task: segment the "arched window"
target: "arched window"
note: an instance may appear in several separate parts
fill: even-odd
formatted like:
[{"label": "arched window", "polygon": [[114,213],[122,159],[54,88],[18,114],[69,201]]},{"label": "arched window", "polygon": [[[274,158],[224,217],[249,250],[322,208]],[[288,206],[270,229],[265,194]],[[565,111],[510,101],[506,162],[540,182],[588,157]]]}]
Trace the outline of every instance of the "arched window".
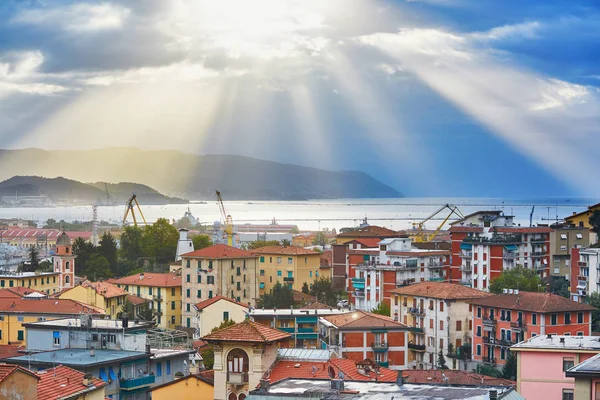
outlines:
[{"label": "arched window", "polygon": [[249,358],[247,354],[244,350],[238,349],[234,349],[230,351],[227,357],[227,368],[228,372],[238,373],[247,372],[249,371]]},{"label": "arched window", "polygon": [[240,395],[239,393],[238,400],[245,400],[247,396],[246,395],[245,393],[241,393]]},{"label": "arched window", "polygon": [[65,251],[68,255],[69,251],[69,247],[65,247]]},{"label": "arched window", "polygon": [[228,400],[237,400],[237,396],[236,393],[231,392],[228,397]]},{"label": "arched window", "polygon": [[68,260],[65,264],[65,268],[66,270],[70,270],[70,263]]},{"label": "arched window", "polygon": [[60,271],[60,264],[57,260],[56,265],[56,271]]},{"label": "arched window", "polygon": [[70,277],[71,276],[67,275],[65,277],[65,284],[69,284],[70,282]]}]

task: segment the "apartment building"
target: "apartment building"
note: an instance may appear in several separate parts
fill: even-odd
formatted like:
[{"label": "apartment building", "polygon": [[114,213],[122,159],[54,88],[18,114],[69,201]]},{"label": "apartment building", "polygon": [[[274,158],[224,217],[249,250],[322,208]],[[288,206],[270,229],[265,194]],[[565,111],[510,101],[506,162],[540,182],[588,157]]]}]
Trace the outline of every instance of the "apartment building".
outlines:
[{"label": "apartment building", "polygon": [[597,203],[588,207],[587,210],[578,213],[574,212],[571,216],[564,217],[564,220],[567,224],[579,227],[590,229],[591,227],[589,220],[594,211],[600,210],[600,203]]},{"label": "apartment building", "polygon": [[213,328],[217,327],[226,320],[231,320],[235,322],[242,322],[246,317],[248,310],[248,306],[244,304],[223,296],[217,296],[204,300],[194,305],[194,309],[197,313],[193,320],[193,324],[196,329],[194,337],[196,339],[209,334]]},{"label": "apartment building", "polygon": [[392,369],[403,369],[408,367],[407,338],[409,327],[388,317],[363,311],[355,311],[353,312],[319,318],[319,328],[322,347],[330,350],[341,358],[345,358],[359,362],[368,358],[377,362],[380,366]]},{"label": "apartment building", "polygon": [[600,248],[571,248],[571,274],[572,278],[570,287],[572,300],[581,303],[586,302],[588,298],[591,294],[600,292]]},{"label": "apartment building", "polygon": [[571,248],[584,248],[595,242],[595,234],[588,229],[588,228],[565,224],[555,224],[551,226],[550,241],[551,265],[551,276],[560,276],[570,281],[571,279]]},{"label": "apartment building", "polygon": [[96,282],[84,281],[79,285],[62,292],[56,296],[61,299],[70,299],[102,309],[106,315],[110,316],[111,319],[117,319],[121,312],[124,304],[127,299],[128,292],[111,283],[105,282]]},{"label": "apartment building", "polygon": [[267,246],[252,250],[253,254],[259,257],[259,294],[269,293],[273,286],[278,282],[289,287],[294,290],[301,291],[304,284],[311,286],[315,279],[322,277],[331,279],[331,268],[326,265],[321,265],[321,253],[300,247],[294,246]]},{"label": "apartment building", "polygon": [[408,335],[408,358],[409,366],[418,369],[428,369],[436,367],[440,349],[447,360],[446,365],[451,369],[469,369],[468,362],[471,358],[471,339],[473,334],[472,323],[472,305],[468,302],[474,299],[490,297],[489,293],[467,287],[462,285],[442,282],[423,282],[400,288],[391,291],[394,298],[391,309],[393,318],[412,328]]},{"label": "apartment building", "polygon": [[522,227],[514,224],[513,217],[504,215],[502,211],[481,211],[468,215],[463,219],[452,223],[450,229],[452,248],[452,265],[449,273],[452,282],[467,285],[477,289],[488,290],[491,280],[499,276],[504,270],[513,268],[518,265],[536,270],[541,278],[550,277],[550,228],[545,226],[529,227]]},{"label": "apartment building", "polygon": [[150,308],[153,310],[157,326],[166,329],[172,329],[181,324],[182,284],[182,279],[180,275],[173,273],[151,273],[146,272],[121,278],[108,280],[108,282],[116,285],[128,293],[137,297],[148,300]]},{"label": "apartment building", "polygon": [[526,292],[509,289],[505,293],[469,301],[473,304],[473,360],[494,366],[505,364],[508,357],[511,346],[535,336],[552,334],[557,335],[586,336],[591,334],[592,311],[596,309],[588,304],[581,304],[554,294]]},{"label": "apartment building", "polygon": [[384,302],[391,306],[392,296],[389,292],[399,286],[405,286],[416,282],[433,281],[444,281],[450,262],[450,251],[442,250],[430,250],[420,249],[412,246],[412,240],[407,237],[401,237],[381,240],[376,248],[356,248],[347,250],[347,265],[348,277],[347,284],[350,302],[358,309],[368,311],[376,308],[379,303]]},{"label": "apartment building", "polygon": [[223,244],[219,244],[182,255],[182,326],[193,329],[193,321],[196,315],[194,305],[204,300],[219,296],[228,297],[250,306],[256,305],[256,301],[259,296],[258,279],[258,256],[250,252]]}]

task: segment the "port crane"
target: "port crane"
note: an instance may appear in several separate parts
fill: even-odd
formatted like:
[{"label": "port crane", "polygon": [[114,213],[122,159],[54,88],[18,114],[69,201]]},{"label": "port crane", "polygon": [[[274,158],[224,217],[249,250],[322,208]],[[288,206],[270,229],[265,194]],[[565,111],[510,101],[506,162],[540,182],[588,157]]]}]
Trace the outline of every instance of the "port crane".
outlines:
[{"label": "port crane", "polygon": [[133,194],[126,203],[126,208],[123,220],[123,226],[126,226],[127,220],[129,213],[131,213],[135,227],[137,227],[137,220],[134,208],[134,204],[135,204],[144,223],[145,226],[147,223],[141,209],[137,200],[137,195]]},{"label": "port crane", "polygon": [[[429,242],[435,238],[444,225],[450,218],[453,214],[461,219],[465,217],[456,205],[446,204],[423,220],[412,224],[417,233],[414,236],[414,242]],[[446,209],[450,211],[446,218],[444,219],[434,232],[434,233],[428,236],[425,233],[424,224]]]},{"label": "port crane", "polygon": [[227,243],[229,246],[233,246],[233,223],[231,215],[227,214],[225,210],[224,204],[222,199],[220,191],[216,190],[217,201],[219,206],[220,211],[224,222],[224,231],[227,236]]}]

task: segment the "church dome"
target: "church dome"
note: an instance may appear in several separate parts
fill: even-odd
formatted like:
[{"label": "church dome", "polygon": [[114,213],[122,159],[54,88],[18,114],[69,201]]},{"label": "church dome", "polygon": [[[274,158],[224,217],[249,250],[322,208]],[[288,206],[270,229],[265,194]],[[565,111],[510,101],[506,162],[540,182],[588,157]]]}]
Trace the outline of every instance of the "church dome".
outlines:
[{"label": "church dome", "polygon": [[68,235],[64,232],[58,236],[56,243],[56,245],[70,246],[71,244],[71,240]]}]

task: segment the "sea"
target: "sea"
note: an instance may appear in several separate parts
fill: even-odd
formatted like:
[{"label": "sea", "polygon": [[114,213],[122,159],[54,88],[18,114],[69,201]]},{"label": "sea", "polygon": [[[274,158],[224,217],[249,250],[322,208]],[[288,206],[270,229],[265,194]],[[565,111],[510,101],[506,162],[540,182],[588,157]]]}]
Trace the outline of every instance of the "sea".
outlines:
[{"label": "sea", "polygon": [[[447,204],[456,205],[463,215],[482,210],[503,210],[506,215],[514,215],[516,223],[529,227],[531,213],[531,223],[536,224],[550,224],[575,212],[583,211],[590,205],[600,202],[600,199],[582,198],[501,199],[495,198],[420,198],[409,197],[389,199],[350,199],[291,201],[224,201],[227,214],[231,215],[235,224],[266,224],[274,222],[281,224],[295,224],[302,230],[319,230],[359,226],[365,218],[369,224],[383,226],[394,230],[409,229],[416,223],[430,216]],[[168,205],[142,205],[141,209],[148,223],[155,221],[159,218],[166,218],[172,221],[180,219],[188,209],[202,224],[211,225],[222,218],[216,200],[186,204]],[[33,208],[0,208],[0,218],[20,218],[32,220],[42,224],[48,219],[70,221],[92,221],[92,206],[56,206]],[[98,206],[98,219],[118,224],[122,222],[126,205],[121,206]],[[426,229],[436,229],[450,213],[447,208],[425,223]],[[452,215],[446,224],[452,220],[456,220],[456,216]]]}]

